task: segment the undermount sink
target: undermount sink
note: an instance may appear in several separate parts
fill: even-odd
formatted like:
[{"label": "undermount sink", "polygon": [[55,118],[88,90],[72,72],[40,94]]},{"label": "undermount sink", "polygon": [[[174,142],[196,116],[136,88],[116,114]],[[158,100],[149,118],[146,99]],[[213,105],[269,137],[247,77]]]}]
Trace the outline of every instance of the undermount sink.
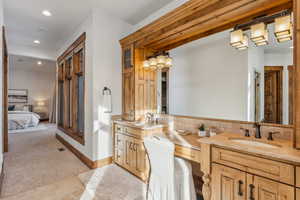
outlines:
[{"label": "undermount sink", "polygon": [[254,141],[242,139],[233,138],[229,140],[231,140],[231,141],[242,144],[255,146],[258,147],[273,148],[277,148],[281,147],[279,145],[269,144],[257,141]]}]

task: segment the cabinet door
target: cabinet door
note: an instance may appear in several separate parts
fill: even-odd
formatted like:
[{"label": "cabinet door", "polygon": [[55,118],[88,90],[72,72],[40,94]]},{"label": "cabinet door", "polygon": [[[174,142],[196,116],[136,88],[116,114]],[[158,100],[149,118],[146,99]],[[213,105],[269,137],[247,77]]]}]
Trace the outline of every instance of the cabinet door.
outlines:
[{"label": "cabinet door", "polygon": [[283,184],[260,177],[248,174],[247,177],[248,192],[247,195],[249,200],[291,200],[295,198],[295,192],[294,187]]},{"label": "cabinet door", "polygon": [[134,74],[133,72],[131,73],[123,73],[123,119],[133,121],[134,119]]},{"label": "cabinet door", "polygon": [[300,189],[298,187],[296,190],[296,200],[299,199],[300,199]]},{"label": "cabinet door", "polygon": [[146,151],[143,144],[142,140],[136,139],[135,138],[133,147],[134,155],[134,156],[136,160],[134,167],[134,173],[138,176],[143,180],[147,180],[148,176],[148,162],[146,154]]},{"label": "cabinet door", "polygon": [[122,166],[124,163],[124,138],[122,134],[116,133],[115,134],[115,148],[114,159],[116,163]]},{"label": "cabinet door", "polygon": [[227,167],[213,163],[212,168],[212,200],[246,200],[246,173],[229,167]]}]

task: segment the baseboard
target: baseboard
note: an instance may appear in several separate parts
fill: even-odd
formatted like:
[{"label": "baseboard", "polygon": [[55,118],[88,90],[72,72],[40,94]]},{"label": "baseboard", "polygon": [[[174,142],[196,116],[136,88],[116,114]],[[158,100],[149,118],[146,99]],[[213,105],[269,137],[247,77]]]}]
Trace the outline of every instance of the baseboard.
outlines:
[{"label": "baseboard", "polygon": [[86,165],[91,169],[99,168],[110,164],[112,163],[112,157],[109,157],[104,159],[93,161],[91,160],[75,148],[69,143],[59,135],[57,134],[56,133],[56,137],[58,141],[59,141],[67,148],[77,157]]},{"label": "baseboard", "polygon": [[2,190],[4,178],[4,162],[3,160],[2,167],[2,168],[0,176],[0,197],[2,194]]}]

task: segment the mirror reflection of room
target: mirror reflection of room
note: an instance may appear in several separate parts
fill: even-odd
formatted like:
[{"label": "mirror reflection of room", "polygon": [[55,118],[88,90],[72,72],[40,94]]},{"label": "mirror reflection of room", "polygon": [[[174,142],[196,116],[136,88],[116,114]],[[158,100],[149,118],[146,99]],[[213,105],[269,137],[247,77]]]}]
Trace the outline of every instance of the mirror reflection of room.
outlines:
[{"label": "mirror reflection of room", "polygon": [[[246,29],[243,34],[246,34],[248,38],[248,47],[244,49],[238,49],[230,45],[233,28],[198,40],[179,47],[170,51],[170,54],[173,59],[173,65],[168,71],[168,75],[167,79],[168,85],[167,89],[163,88],[163,84],[166,79],[163,72],[158,74],[158,81],[161,87],[158,87],[158,94],[161,94],[161,101],[158,97],[158,106],[162,113],[169,113],[175,115],[191,116],[209,118],[237,120],[240,121],[250,121],[283,124],[292,124],[293,108],[293,44],[291,40],[280,43],[275,35],[275,23],[270,23],[265,26],[264,30],[267,30],[268,39],[266,45],[258,45],[251,40],[251,29]],[[169,96],[167,104],[163,97]]]}]

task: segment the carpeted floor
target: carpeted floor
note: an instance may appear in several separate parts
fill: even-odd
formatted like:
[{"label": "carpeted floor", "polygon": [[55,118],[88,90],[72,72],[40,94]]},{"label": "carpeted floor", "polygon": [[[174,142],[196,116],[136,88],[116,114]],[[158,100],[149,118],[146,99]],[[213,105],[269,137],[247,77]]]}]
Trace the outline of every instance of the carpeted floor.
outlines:
[{"label": "carpeted floor", "polygon": [[87,172],[80,174],[79,178],[84,185],[85,186],[85,190],[82,196],[82,199],[89,199],[85,198],[87,194],[92,200],[146,200],[146,193],[147,185],[140,180],[123,169],[114,164],[112,164],[107,166]]},{"label": "carpeted floor", "polygon": [[23,134],[13,134],[9,135],[10,152],[5,155],[5,176],[1,200],[146,200],[146,184],[123,169],[114,164],[93,170],[90,170],[75,157],[72,153],[67,150],[60,152],[57,148],[65,147],[57,141],[54,135],[55,129],[50,127],[45,131],[34,132]]},{"label": "carpeted floor", "polygon": [[[55,127],[47,124],[47,129],[42,131],[38,131],[22,133],[9,134],[9,152],[4,155],[4,163],[5,161],[4,170],[5,176],[2,191],[2,197],[14,195],[39,187],[54,183],[73,176],[76,176],[81,173],[89,170],[83,163],[61,144],[55,138]],[[61,146],[65,148],[65,151],[57,151]]]}]

